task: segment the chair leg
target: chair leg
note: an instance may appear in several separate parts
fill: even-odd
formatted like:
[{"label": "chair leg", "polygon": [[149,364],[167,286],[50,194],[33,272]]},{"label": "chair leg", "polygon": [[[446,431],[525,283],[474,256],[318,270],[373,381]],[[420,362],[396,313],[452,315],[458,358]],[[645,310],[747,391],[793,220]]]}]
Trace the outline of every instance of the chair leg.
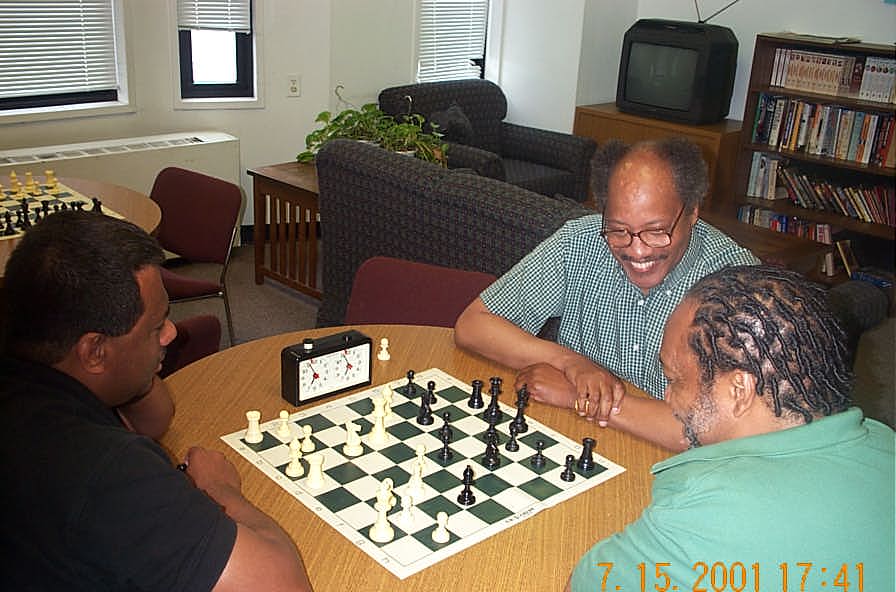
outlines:
[{"label": "chair leg", "polygon": [[222,295],[224,302],[225,313],[228,332],[231,347],[236,345],[235,340],[232,319],[228,296],[226,289],[222,283]]}]

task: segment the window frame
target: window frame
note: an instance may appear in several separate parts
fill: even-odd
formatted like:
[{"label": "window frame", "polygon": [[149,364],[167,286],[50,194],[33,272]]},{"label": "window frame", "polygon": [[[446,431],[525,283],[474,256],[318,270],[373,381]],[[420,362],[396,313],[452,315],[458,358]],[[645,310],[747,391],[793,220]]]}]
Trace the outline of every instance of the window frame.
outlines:
[{"label": "window frame", "polygon": [[129,39],[125,32],[128,18],[126,6],[123,0],[109,0],[113,15],[114,58],[118,87],[115,99],[110,93],[115,92],[110,90],[66,93],[58,95],[33,95],[30,105],[25,105],[11,109],[0,110],[0,125],[44,121],[58,120],[135,112],[134,97],[128,81],[133,80],[133,72],[128,57]]},{"label": "window frame", "polygon": [[178,50],[180,95],[182,99],[219,99],[242,98],[254,98],[254,68],[252,34],[235,32],[235,38],[236,66],[237,78],[233,84],[195,84],[192,75],[192,42],[190,29],[179,29],[177,33],[178,37]]},{"label": "window frame", "polygon": [[[494,24],[500,15],[495,9],[503,7],[502,0],[484,0],[487,4],[482,59],[478,58],[471,60],[479,68],[478,79],[493,78],[487,74],[493,62],[489,57],[490,52],[495,46],[492,35],[496,31]],[[421,38],[422,34],[421,19],[423,10],[422,1],[418,0],[415,3],[414,25],[413,56],[412,66],[413,70],[411,78],[415,83],[448,80],[458,80],[458,78],[441,78],[435,79],[427,77],[422,81],[420,77],[421,47]]]}]

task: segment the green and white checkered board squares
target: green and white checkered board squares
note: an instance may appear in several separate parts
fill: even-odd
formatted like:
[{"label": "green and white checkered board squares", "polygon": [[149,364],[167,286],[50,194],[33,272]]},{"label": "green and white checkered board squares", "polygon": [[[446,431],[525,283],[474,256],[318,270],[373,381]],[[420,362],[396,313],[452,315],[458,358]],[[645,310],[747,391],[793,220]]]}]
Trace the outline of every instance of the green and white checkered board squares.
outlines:
[{"label": "green and white checkered board squares", "polygon": [[[471,388],[438,369],[431,369],[415,374],[416,398],[407,398],[407,378],[388,383],[393,390],[392,412],[385,422],[390,440],[383,446],[372,447],[366,438],[372,426],[372,397],[382,394],[379,386],[290,415],[289,422],[291,436],[302,435],[301,426],[312,425],[315,453],[323,456],[324,486],[313,491],[304,485],[308,470],[307,453],[301,459],[305,472],[296,479],[284,474],[290,459],[289,440],[276,435],[280,419],[262,422],[263,441],[255,445],[244,442],[245,428],[221,438],[366,553],[402,579],[509,527],[544,509],[608,480],[625,469],[595,453],[596,469],[585,474],[575,468],[576,479],[570,483],[560,479],[567,454],[580,455],[581,445],[527,417],[528,431],[517,436],[519,451],[508,452],[503,445],[510,439],[508,425],[517,410],[501,403],[503,418],[498,424],[500,465],[492,471],[482,466],[488,422],[481,418],[484,409],[471,409],[466,405]],[[381,481],[387,477],[392,479],[397,503],[387,516],[396,534],[392,541],[382,544],[371,541],[368,532],[378,516],[374,506]],[[415,497],[410,520],[403,520],[400,499],[418,461],[415,449],[422,444],[426,449],[423,471],[423,494]],[[427,427],[415,423],[421,396],[429,379],[436,382],[436,403],[431,406],[435,422]],[[346,438],[345,423],[350,420],[360,425],[364,454],[350,459],[341,452]],[[464,507],[456,501],[463,487],[461,474],[468,465],[474,470],[474,504]],[[452,459],[444,462],[438,457],[443,445],[439,436],[445,410],[450,413]],[[448,513],[449,543],[437,544],[430,538],[439,511]],[[536,454],[537,441],[544,441],[545,466],[535,469],[528,460]]]}]

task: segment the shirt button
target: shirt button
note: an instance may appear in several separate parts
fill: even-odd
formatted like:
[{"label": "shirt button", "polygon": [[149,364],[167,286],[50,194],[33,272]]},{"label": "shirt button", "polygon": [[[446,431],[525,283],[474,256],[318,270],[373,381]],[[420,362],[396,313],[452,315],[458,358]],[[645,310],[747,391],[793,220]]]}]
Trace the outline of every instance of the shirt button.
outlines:
[{"label": "shirt button", "polygon": [[670,290],[666,290],[666,292],[665,292],[667,296],[672,296],[672,291]]},{"label": "shirt button", "polygon": [[638,344],[634,344],[632,347],[633,351],[637,352],[638,350],[639,352],[639,346]]},{"label": "shirt button", "polygon": [[637,302],[638,307],[639,306],[643,306],[645,304],[645,300],[642,299]]}]

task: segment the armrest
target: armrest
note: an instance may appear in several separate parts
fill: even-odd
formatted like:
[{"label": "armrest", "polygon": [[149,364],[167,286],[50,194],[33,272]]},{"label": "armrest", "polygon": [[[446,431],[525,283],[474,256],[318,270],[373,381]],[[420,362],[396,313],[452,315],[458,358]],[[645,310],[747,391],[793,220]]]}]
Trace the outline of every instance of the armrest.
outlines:
[{"label": "armrest", "polygon": [[463,144],[449,143],[447,151],[448,168],[468,168],[473,170],[481,176],[487,177],[504,181],[505,177],[504,165],[499,155],[479,148]]},{"label": "armrest", "polygon": [[579,136],[502,122],[502,148],[504,157],[542,164],[571,172],[576,180],[576,191],[578,195],[570,196],[579,200],[584,199],[587,193],[587,185],[590,172],[591,160],[597,145],[593,139]]}]

